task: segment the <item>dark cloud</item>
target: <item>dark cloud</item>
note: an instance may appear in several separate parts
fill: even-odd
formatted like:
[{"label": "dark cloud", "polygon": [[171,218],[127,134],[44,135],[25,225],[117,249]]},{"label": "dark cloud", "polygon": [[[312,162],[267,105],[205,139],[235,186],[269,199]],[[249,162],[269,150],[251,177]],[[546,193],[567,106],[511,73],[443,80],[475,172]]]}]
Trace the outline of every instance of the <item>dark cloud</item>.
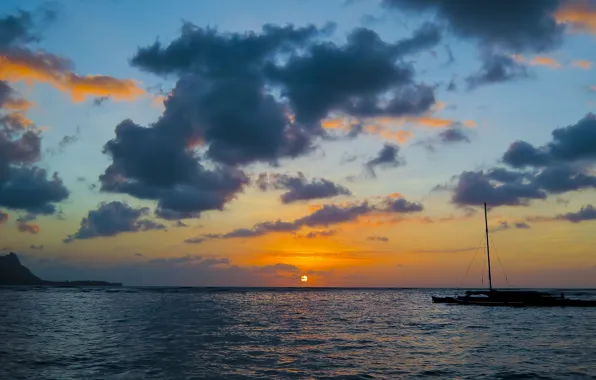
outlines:
[{"label": "dark cloud", "polygon": [[[137,198],[157,200],[156,215],[173,221],[184,217],[198,217],[203,211],[220,210],[240,192],[249,180],[237,166],[260,162],[277,164],[279,159],[297,157],[313,151],[316,139],[327,135],[320,125],[321,118],[334,111],[341,111],[354,116],[389,115],[393,116],[416,115],[427,111],[435,102],[433,89],[415,82],[413,65],[403,62],[403,57],[438,44],[440,37],[438,27],[426,23],[409,38],[393,43],[384,42],[374,31],[362,28],[352,31],[343,45],[319,40],[333,29],[329,26],[322,28],[266,25],[260,32],[238,33],[225,33],[184,24],[180,37],[166,45],[159,42],[139,49],[131,61],[134,66],[159,75],[173,74],[177,76],[175,88],[164,103],[164,114],[147,129],[126,119],[116,127],[116,137],[106,144],[104,150],[112,159],[112,163],[101,177],[101,190],[129,194]],[[347,194],[347,189],[322,179],[291,187],[284,199],[288,202],[300,199],[310,199],[335,193]],[[284,103],[272,95],[271,91],[279,92],[289,103]],[[206,169],[207,161],[214,165]]]},{"label": "dark cloud", "polygon": [[450,30],[457,35],[475,40],[485,46],[497,47],[514,52],[524,51],[541,52],[553,49],[560,45],[562,40],[563,26],[558,25],[553,15],[554,11],[564,2],[560,0],[523,1],[507,1],[427,0],[383,0],[384,6],[402,11],[425,12],[429,11],[436,12],[437,18],[444,21]]},{"label": "dark cloud", "polygon": [[[49,180],[45,170],[35,167],[20,167],[12,166],[7,168],[0,177],[0,205],[9,208],[17,210],[23,210],[37,214],[53,214],[57,210],[55,204],[61,202],[69,196],[69,192],[65,187],[62,181],[55,172]],[[2,173],[2,163],[0,158],[0,173]],[[6,152],[0,150],[0,157]]]},{"label": "dark cloud", "polygon": [[65,135],[59,142],[59,148],[62,149],[79,141],[80,137],[80,130],[77,126],[77,131],[75,135]]},{"label": "dark cloud", "polygon": [[8,15],[0,18],[0,50],[4,50],[16,46],[33,42],[38,40],[35,30],[35,24],[34,15],[30,12],[24,11],[20,11],[15,15]]},{"label": "dark cloud", "polygon": [[206,238],[196,237],[195,238],[191,238],[184,240],[185,243],[190,244],[201,244],[205,239]]},{"label": "dark cloud", "polygon": [[[4,81],[0,81],[0,205],[12,209],[41,214],[52,214],[57,210],[55,205],[68,197],[69,193],[56,172],[49,179],[46,170],[33,165],[41,159],[41,138],[39,132],[32,129],[33,124],[20,113],[7,113],[5,108],[9,103],[26,105],[27,101],[18,97],[15,91]],[[22,45],[37,40],[37,33],[35,29],[38,22],[49,19],[52,14],[48,10],[41,9],[34,12],[21,11],[15,15],[10,15],[0,18],[0,53],[28,52],[20,48]]]},{"label": "dark cloud", "polygon": [[299,238],[313,239],[317,238],[335,236],[338,232],[339,231],[335,229],[331,229],[329,230],[315,231],[311,231],[306,234],[297,236]]},{"label": "dark cloud", "polygon": [[573,162],[581,160],[592,160],[596,159],[596,115],[591,112],[575,124],[564,127],[556,128],[552,133],[552,141],[543,146],[537,148],[530,144],[524,141],[517,141],[512,144],[503,156],[503,161],[507,164],[516,168],[531,167],[543,167],[551,164],[554,162]]},{"label": "dark cloud", "polygon": [[[314,42],[315,37],[326,34],[326,29],[265,26],[261,33],[225,34],[185,25],[181,36],[165,48],[159,43],[140,49],[132,61],[134,65],[159,74],[176,73],[180,77],[175,89],[165,102],[166,110],[158,123],[165,128],[183,130],[187,140],[201,140],[207,147],[207,156],[215,161],[235,165],[259,161],[274,162],[283,157],[295,157],[312,151],[312,139],[323,134],[317,123],[332,110],[342,110],[355,115],[391,114],[396,115],[414,114],[426,111],[435,101],[432,88],[414,84],[412,80],[413,70],[409,65],[395,62],[399,56],[413,52],[437,40],[437,29],[427,24],[408,39],[392,44],[385,43],[372,31],[358,28],[350,36],[345,46]],[[290,120],[286,107],[267,92],[270,86],[278,87],[290,101],[296,121]],[[393,100],[380,107],[380,97],[393,92]],[[278,58],[282,55],[290,56],[282,64]]]},{"label": "dark cloud", "polygon": [[166,226],[151,220],[140,218],[149,215],[149,209],[145,207],[141,208],[134,208],[122,202],[113,201],[108,203],[101,203],[97,209],[88,212],[88,216],[82,219],[79,229],[73,234],[64,239],[65,244],[72,242],[76,239],[88,239],[113,236],[126,232],[135,232],[151,230],[164,230]]},{"label": "dark cloud", "polygon": [[479,206],[485,203],[493,207],[507,205],[511,206],[526,205],[533,199],[546,199],[547,193],[533,184],[519,181],[502,183],[497,183],[484,171],[467,171],[460,174],[457,179],[452,200],[459,205],[472,205]]},{"label": "dark cloud", "polygon": [[416,202],[410,202],[403,198],[394,198],[388,197],[383,200],[379,209],[383,212],[404,214],[405,213],[411,213],[420,212],[424,210],[423,204]]},{"label": "dark cloud", "polygon": [[467,131],[461,127],[460,123],[454,123],[451,126],[443,130],[436,135],[419,141],[414,145],[420,145],[432,152],[436,151],[438,145],[444,145],[458,143],[470,143],[471,140]]},{"label": "dark cloud", "polygon": [[159,217],[170,220],[199,216],[201,212],[209,210],[221,210],[248,182],[248,178],[241,171],[226,167],[217,167],[213,170],[205,169],[194,152],[187,148],[187,141],[174,131],[163,127],[159,123],[149,128],[141,127],[128,120],[121,123],[116,129],[116,138],[105,144],[104,151],[112,157],[112,163],[100,177],[102,191],[126,193],[141,199],[151,199],[159,201],[156,213]]},{"label": "dark cloud", "polygon": [[467,77],[466,80],[468,87],[471,90],[481,86],[500,83],[508,82],[529,77],[530,75],[528,70],[525,64],[516,61],[511,57],[503,54],[495,53],[492,53],[483,55],[481,68],[475,73]]},{"label": "dark cloud", "polygon": [[490,232],[498,232],[513,229],[530,229],[531,227],[530,225],[524,222],[516,222],[512,224],[506,221],[500,221],[498,225],[490,230],[492,231]]},{"label": "dark cloud", "polygon": [[521,141],[513,142],[503,156],[503,162],[515,170],[499,167],[486,171],[464,172],[457,176],[457,183],[454,188],[453,202],[460,205],[481,205],[485,202],[492,206],[511,205],[511,206],[526,205],[533,199],[544,199],[551,194],[558,194],[585,189],[596,188],[596,176],[592,173],[596,162],[596,116],[589,114],[574,125],[555,129],[552,133],[552,141],[543,146],[537,148],[527,142]]},{"label": "dark cloud", "polygon": [[30,245],[30,247],[28,248],[35,250],[42,250],[44,249],[44,245]]},{"label": "dark cloud", "polygon": [[353,194],[348,189],[324,178],[315,178],[309,181],[301,171],[294,176],[285,174],[273,174],[261,173],[258,178],[257,185],[263,192],[270,189],[283,190],[288,190],[280,198],[282,202],[286,204],[298,201],[303,201],[317,199],[324,199],[342,195],[348,196]]},{"label": "dark cloud", "polygon": [[380,236],[370,236],[366,238],[368,239],[366,240],[370,241],[383,242],[385,243],[389,241],[389,239],[388,237]]},{"label": "dark cloud", "polygon": [[148,264],[163,265],[174,265],[193,262],[199,262],[203,260],[202,256],[190,255],[185,255],[187,256],[174,257],[162,258],[158,258],[149,260]]},{"label": "dark cloud", "polygon": [[263,26],[260,33],[251,32],[243,33],[221,33],[212,28],[203,29],[190,23],[184,23],[181,29],[181,36],[164,47],[159,41],[150,46],[139,49],[131,61],[133,65],[150,72],[162,75],[173,73],[182,74],[190,71],[203,72],[210,76],[222,76],[235,75],[241,72],[258,70],[264,60],[274,58],[279,52],[288,52],[298,46],[303,46],[315,37],[328,34],[335,28],[331,23],[321,30],[311,25],[303,28],[297,28],[291,25],[283,27],[268,24]]},{"label": "dark cloud", "polygon": [[373,158],[366,162],[365,166],[370,174],[374,177],[376,177],[375,168],[380,167],[384,168],[395,167],[405,165],[405,160],[399,156],[399,147],[395,145],[391,144],[385,144],[379,152],[376,157]]},{"label": "dark cloud", "polygon": [[451,127],[441,131],[438,135],[439,142],[446,143],[465,142],[470,143],[470,139],[465,130],[461,128],[455,127]]},{"label": "dark cloud", "polygon": [[299,273],[300,271],[301,270],[297,267],[293,265],[289,264],[277,263],[278,264],[262,266],[258,268],[257,271],[261,273],[265,273],[274,274],[280,272],[295,273]]},{"label": "dark cloud", "polygon": [[28,221],[21,220],[17,220],[17,230],[22,233],[28,233],[36,235],[40,232],[40,226],[36,224],[26,222]]},{"label": "dark cloud", "polygon": [[[427,24],[415,32],[412,37],[392,44],[385,42],[371,29],[359,28],[351,32],[345,45],[341,47],[331,43],[322,43],[313,45],[306,54],[294,55],[282,66],[270,66],[266,74],[283,88],[285,96],[289,99],[298,122],[309,124],[316,123],[333,111],[348,114],[356,117],[399,116],[420,114],[428,110],[435,102],[433,88],[414,83],[414,67],[398,59],[404,55],[413,53],[433,46],[441,39],[436,27]],[[389,101],[382,101],[381,96],[388,97]]]},{"label": "dark cloud", "polygon": [[589,204],[588,205],[581,207],[579,211],[575,212],[571,212],[559,215],[556,218],[560,220],[565,220],[574,223],[579,223],[585,221],[596,220],[596,209],[593,205]]},{"label": "dark cloud", "polygon": [[0,211],[0,225],[1,225],[8,221],[9,216],[8,213],[4,212],[1,209]]},{"label": "dark cloud", "polygon": [[110,99],[110,97],[108,96],[104,96],[102,97],[98,97],[94,99],[93,98],[92,105],[98,107],[100,106]]},{"label": "dark cloud", "polygon": [[390,197],[384,197],[379,204],[374,205],[366,201],[362,202],[358,202],[342,205],[324,205],[310,214],[292,221],[286,222],[279,220],[272,222],[265,222],[257,224],[251,228],[240,228],[224,234],[210,234],[201,236],[201,238],[212,239],[247,238],[262,236],[269,233],[276,232],[294,232],[304,227],[322,227],[327,228],[332,225],[354,221],[362,216],[376,213],[399,214],[406,214],[419,212],[423,211],[423,204],[408,201],[402,198],[397,199]]}]

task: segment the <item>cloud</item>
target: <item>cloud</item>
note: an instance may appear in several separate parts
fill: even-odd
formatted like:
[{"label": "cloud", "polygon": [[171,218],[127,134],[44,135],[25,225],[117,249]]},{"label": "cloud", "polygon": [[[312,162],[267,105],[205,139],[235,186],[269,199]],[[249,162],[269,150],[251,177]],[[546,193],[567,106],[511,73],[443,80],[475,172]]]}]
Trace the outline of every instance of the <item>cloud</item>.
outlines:
[{"label": "cloud", "polygon": [[[412,65],[399,62],[398,58],[424,48],[438,39],[438,30],[431,25],[426,25],[408,38],[392,44],[384,42],[370,29],[356,29],[350,34],[346,43],[341,45],[317,41],[318,37],[329,34],[331,27],[319,29],[312,26],[301,28],[265,25],[260,32],[242,33],[221,33],[213,29],[204,29],[185,23],[180,37],[165,46],[159,43],[138,50],[132,61],[133,65],[160,75],[175,73],[178,77],[177,85],[166,101],[164,114],[156,124],[183,135],[188,143],[199,140],[206,147],[206,156],[214,161],[230,165],[242,165],[258,161],[274,163],[281,158],[291,158],[312,152],[315,139],[324,135],[319,122],[331,112],[340,112],[359,117],[379,115],[415,115],[425,111],[435,102],[432,88],[414,83]],[[278,90],[290,103],[284,104],[269,93],[270,89]],[[391,97],[385,104],[383,98]]]},{"label": "cloud", "polygon": [[557,21],[558,22],[570,26],[571,31],[575,33],[581,33],[579,32],[596,34],[596,4],[590,0],[574,0],[572,1],[568,1],[562,2],[563,5],[556,11],[554,15]]},{"label": "cloud", "polygon": [[546,66],[552,69],[560,69],[562,66],[557,60],[551,57],[543,56],[536,56],[529,60],[521,54],[515,54],[511,56],[516,62],[525,63],[534,66]]},{"label": "cloud", "polygon": [[32,83],[36,82],[48,84],[61,91],[68,93],[74,102],[81,102],[90,96],[98,97],[109,96],[115,100],[126,101],[135,100],[146,92],[135,81],[127,79],[118,79],[110,76],[100,75],[79,75],[72,72],[72,63],[65,58],[41,51],[33,52],[23,49],[6,52],[4,56],[0,56],[0,79],[12,82],[21,82]]},{"label": "cloud", "polygon": [[280,196],[280,200],[285,204],[299,201],[303,201],[317,199],[324,199],[342,195],[349,196],[353,194],[346,188],[333,182],[323,178],[315,178],[309,181],[306,178],[303,173],[299,172],[296,176],[281,174],[273,174],[261,173],[257,181],[258,186],[263,192],[270,189],[283,190],[289,190]]},{"label": "cloud", "polygon": [[466,80],[469,90],[475,89],[481,86],[514,81],[520,79],[528,78],[529,74],[525,65],[518,62],[509,56],[497,53],[489,53],[483,55],[481,68],[475,73],[467,77]]},{"label": "cloud", "polygon": [[102,96],[94,99],[93,98],[92,104],[93,106],[98,107],[100,106],[110,99],[110,97],[108,96]]},{"label": "cloud", "polygon": [[490,230],[492,231],[490,232],[498,232],[513,229],[530,229],[531,227],[530,225],[525,222],[516,222],[512,224],[506,221],[500,221],[498,225]]},{"label": "cloud", "polygon": [[44,245],[30,245],[30,247],[28,248],[35,250],[42,250],[44,249]]},{"label": "cloud", "polygon": [[73,234],[64,239],[64,243],[70,243],[77,239],[90,239],[100,237],[108,237],[127,232],[135,232],[153,230],[163,230],[167,227],[164,225],[148,219],[139,219],[149,214],[149,209],[145,207],[141,208],[134,208],[122,202],[114,201],[107,203],[100,203],[98,209],[89,211],[87,217],[83,218],[77,231]]},{"label": "cloud", "polygon": [[466,132],[462,128],[452,127],[441,131],[438,135],[439,141],[443,143],[447,143],[464,142],[470,143],[470,139]]},{"label": "cloud", "polygon": [[531,200],[546,199],[548,195],[591,188],[596,188],[596,176],[592,173],[596,162],[596,116],[589,114],[575,124],[565,127],[556,128],[552,133],[552,140],[543,146],[537,147],[524,141],[517,141],[511,144],[503,156],[502,162],[515,170],[498,167],[486,171],[482,170],[474,172],[466,171],[456,177],[456,184],[453,188],[453,202],[459,205],[481,205],[485,202],[492,206],[508,205],[513,206],[528,205]]},{"label": "cloud", "polygon": [[438,253],[455,253],[473,251],[479,249],[475,247],[461,247],[463,248],[443,249],[435,249],[419,250],[415,250],[411,252],[417,253],[421,253],[425,254],[427,253],[431,254]]},{"label": "cloud", "polygon": [[586,70],[590,70],[592,67],[594,63],[593,61],[585,60],[576,60],[572,62],[572,64],[574,67]]},{"label": "cloud", "polygon": [[[189,255],[156,257],[151,259],[138,258],[131,263],[100,265],[71,260],[67,258],[60,260],[44,260],[41,255],[30,254],[25,264],[35,273],[45,279],[58,281],[73,280],[84,278],[100,278],[107,281],[116,282],[124,282],[129,286],[163,286],[167,287],[190,286],[218,286],[226,288],[233,287],[263,286],[264,282],[270,286],[287,286],[298,283],[297,276],[301,273],[310,273],[292,265],[283,263],[278,263],[261,266],[239,266],[232,263],[227,257],[205,257]],[[312,269],[312,273],[323,275],[328,273]],[[170,288],[162,291],[169,292],[176,292],[180,290]]]},{"label": "cloud", "polygon": [[184,243],[191,244],[201,244],[204,240],[205,242],[205,238],[197,237],[193,237],[195,238],[191,238],[184,240]]},{"label": "cloud", "polygon": [[556,219],[561,220],[565,220],[574,223],[578,223],[586,221],[596,220],[596,209],[593,205],[589,204],[588,205],[582,206],[579,211],[575,212],[571,212],[563,214],[557,216]]},{"label": "cloud", "polygon": [[370,241],[382,242],[386,243],[390,240],[389,239],[388,237],[380,236],[371,236],[367,237],[367,240]]},{"label": "cloud", "polygon": [[387,8],[410,12],[436,12],[437,18],[445,22],[449,30],[460,37],[477,41],[480,45],[499,48],[514,52],[526,51],[537,52],[552,50],[560,45],[564,27],[557,24],[554,14],[560,4],[560,0],[526,1],[479,1],[473,2],[433,0],[381,0]]},{"label": "cloud", "polygon": [[0,51],[25,44],[39,41],[37,27],[40,21],[50,21],[54,16],[50,9],[45,9],[40,9],[34,12],[20,10],[14,15],[7,15],[0,18]]},{"label": "cloud", "polygon": [[313,239],[318,238],[329,237],[333,236],[337,234],[339,230],[333,229],[329,229],[331,230],[311,231],[303,235],[298,235],[295,237],[300,238]]},{"label": "cloud", "polygon": [[39,27],[53,18],[53,14],[48,8],[33,12],[20,11],[17,15],[10,15],[0,18],[0,80],[13,82],[40,83],[46,83],[62,91],[69,93],[74,102],[81,102],[88,96],[110,96],[116,100],[133,100],[146,93],[133,80],[119,79],[103,75],[78,75],[73,72],[73,63],[66,58],[40,50],[34,52],[28,47],[29,43],[40,41]]},{"label": "cloud", "polygon": [[[414,70],[411,66],[397,61],[399,57],[432,47],[440,41],[440,33],[433,24],[425,24],[410,37],[392,44],[384,42],[374,31],[364,28],[357,28],[350,33],[345,46],[338,46],[327,42],[313,45],[306,54],[292,56],[284,66],[268,66],[267,76],[277,83],[282,85],[295,113],[297,122],[309,124],[317,122],[333,111],[359,117],[416,115],[425,111],[435,102],[432,88],[413,83]],[[380,96],[385,94],[390,97],[386,104],[382,104]]]},{"label": "cloud", "polygon": [[507,164],[515,168],[532,167],[543,167],[555,163],[560,163],[571,162],[581,160],[592,160],[596,159],[596,115],[590,113],[580,120],[575,124],[564,127],[557,128],[551,133],[552,137],[552,141],[545,145],[537,148],[527,142],[521,141],[517,141],[512,144],[503,156],[503,161]]},{"label": "cloud", "polygon": [[30,223],[23,221],[17,220],[17,227],[18,231],[24,233],[28,233],[36,235],[40,232],[40,228],[39,225]]},{"label": "cloud", "polygon": [[200,162],[194,151],[188,147],[188,141],[183,130],[170,129],[174,126],[165,127],[158,123],[148,128],[140,127],[128,119],[117,126],[115,138],[107,142],[103,151],[112,157],[112,163],[100,177],[102,191],[128,194],[141,199],[150,199],[157,200],[158,206],[156,213],[159,217],[170,220],[200,216],[201,212],[209,210],[220,210],[241,191],[248,182],[248,177],[242,172],[233,168],[218,165],[212,170],[207,170]]},{"label": "cloud", "polygon": [[435,136],[429,137],[418,142],[414,145],[420,145],[432,152],[436,151],[436,145],[444,145],[458,143],[471,143],[471,140],[467,131],[462,128],[461,127],[460,123],[455,123],[450,127],[445,129],[440,132]]},{"label": "cloud", "polygon": [[[65,187],[62,181],[55,172],[49,180],[45,170],[35,167],[12,166],[6,165],[5,150],[0,150],[0,205],[15,210],[22,210],[33,213],[40,214],[53,214],[57,210],[55,204],[64,200],[69,197],[69,192]],[[15,159],[14,155],[16,151],[13,151],[13,162],[16,163],[23,160]],[[0,147],[5,142],[0,135]],[[25,158],[29,153],[21,152],[25,155],[19,158]]]},{"label": "cloud", "polygon": [[0,210],[0,225],[1,225],[7,222],[9,217],[8,213],[4,212]]},{"label": "cloud", "polygon": [[267,222],[259,223],[250,228],[239,228],[224,234],[210,234],[204,235],[200,238],[211,239],[249,238],[262,236],[274,232],[294,232],[299,230],[304,227],[316,228],[321,227],[328,228],[332,225],[356,221],[359,218],[366,215],[379,214],[394,214],[401,215],[421,212],[425,209],[422,204],[415,202],[410,202],[403,198],[398,198],[391,196],[383,197],[378,204],[372,204],[366,201],[349,203],[341,205],[332,204],[318,207],[309,214],[291,221],[283,221],[279,220],[272,222]]},{"label": "cloud", "polygon": [[405,165],[405,160],[399,156],[399,147],[395,145],[391,144],[384,144],[380,151],[378,153],[376,157],[372,158],[366,162],[365,166],[370,174],[374,177],[376,177],[375,168],[377,167],[386,168],[397,167]]}]

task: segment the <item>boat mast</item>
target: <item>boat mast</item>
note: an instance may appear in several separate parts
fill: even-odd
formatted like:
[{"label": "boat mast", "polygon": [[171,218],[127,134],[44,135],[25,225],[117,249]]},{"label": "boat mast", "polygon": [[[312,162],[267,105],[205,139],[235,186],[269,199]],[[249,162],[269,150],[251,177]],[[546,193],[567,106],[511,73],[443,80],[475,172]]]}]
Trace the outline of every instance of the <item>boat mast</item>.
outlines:
[{"label": "boat mast", "polygon": [[487,205],[485,202],[484,204],[485,223],[486,239],[487,256],[488,262],[488,274],[489,286],[489,290],[492,290],[491,266],[490,256],[489,241],[489,234],[487,218]]}]

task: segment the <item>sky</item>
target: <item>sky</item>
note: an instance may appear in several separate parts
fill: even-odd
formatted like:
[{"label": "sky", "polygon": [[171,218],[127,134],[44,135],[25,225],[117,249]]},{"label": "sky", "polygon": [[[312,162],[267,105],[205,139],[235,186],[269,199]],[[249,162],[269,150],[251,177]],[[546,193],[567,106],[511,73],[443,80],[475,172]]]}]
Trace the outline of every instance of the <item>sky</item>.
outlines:
[{"label": "sky", "polygon": [[32,1],[5,0],[0,3],[0,246],[4,253],[14,251],[37,276],[50,280],[93,279],[122,282],[126,285],[203,286],[305,286],[426,287],[487,286],[483,204],[487,202],[494,286],[504,287],[596,287],[596,201],[596,0],[549,0],[524,2],[411,0],[273,0],[163,1]]}]

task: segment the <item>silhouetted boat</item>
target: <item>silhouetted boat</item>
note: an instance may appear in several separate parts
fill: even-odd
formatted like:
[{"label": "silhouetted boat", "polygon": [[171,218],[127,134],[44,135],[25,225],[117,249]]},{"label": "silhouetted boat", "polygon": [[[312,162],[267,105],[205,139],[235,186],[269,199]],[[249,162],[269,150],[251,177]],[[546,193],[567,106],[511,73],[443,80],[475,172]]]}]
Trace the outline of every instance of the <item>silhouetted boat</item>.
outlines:
[{"label": "silhouetted boat", "polygon": [[562,292],[559,297],[547,292],[523,290],[501,290],[493,289],[492,285],[491,266],[489,242],[489,233],[487,219],[487,206],[485,202],[484,207],[487,261],[488,259],[488,273],[489,289],[477,291],[466,291],[465,295],[461,296],[446,297],[432,296],[433,303],[441,303],[459,305],[498,306],[518,307],[531,306],[559,306],[582,307],[596,307],[596,300],[588,300],[570,299],[566,298]]}]

